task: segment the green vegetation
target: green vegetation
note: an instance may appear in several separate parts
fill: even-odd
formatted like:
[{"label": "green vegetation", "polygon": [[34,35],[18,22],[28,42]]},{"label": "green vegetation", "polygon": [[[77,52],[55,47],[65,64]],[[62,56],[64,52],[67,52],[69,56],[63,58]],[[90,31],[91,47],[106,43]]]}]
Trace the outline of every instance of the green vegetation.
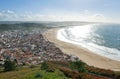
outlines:
[{"label": "green vegetation", "polygon": [[[81,61],[68,62],[52,61],[54,62],[47,61],[49,62],[45,62],[39,65],[35,65],[27,66],[26,65],[22,66],[17,66],[17,68],[13,71],[1,72],[0,75],[0,79],[120,79],[120,72],[115,73],[114,71],[108,70],[92,67],[87,65]],[[1,66],[1,70],[3,69]]]},{"label": "green vegetation", "polygon": [[15,70],[16,66],[15,62],[13,60],[13,62],[9,60],[6,60],[4,64],[4,71],[10,71]]},{"label": "green vegetation", "polygon": [[9,24],[0,24],[0,32],[2,32],[12,30],[22,30],[27,31],[25,30],[30,31],[32,31],[34,29],[39,29],[39,31],[42,27],[42,30],[40,31],[44,31],[46,29],[50,29],[52,27],[48,27],[45,23],[9,23],[11,24],[7,23]]},{"label": "green vegetation", "polygon": [[81,61],[67,62],[59,62],[55,61],[57,62],[50,62],[48,63],[52,65],[53,68],[53,66],[57,68],[65,74],[65,76],[72,78],[72,79],[120,79],[119,77],[120,75],[120,73],[115,73],[114,71],[102,69],[94,67],[89,66],[85,63]]},{"label": "green vegetation", "polygon": [[116,71],[115,73],[116,77],[116,79],[120,79],[120,71]]},{"label": "green vegetation", "polygon": [[43,62],[41,65],[41,69],[44,70],[46,70],[46,72],[55,72],[55,68],[54,68],[47,63],[48,62]]},{"label": "green vegetation", "polygon": [[32,67],[32,68],[28,66],[24,66],[22,67],[18,70],[5,72],[0,73],[0,79],[71,79],[66,77],[64,76],[66,75],[62,74],[64,73],[59,70],[57,69],[56,68],[54,72],[46,72],[46,70],[42,70],[40,69],[40,65],[39,65],[37,66]]},{"label": "green vegetation", "polygon": [[49,66],[48,65],[46,62],[43,62],[41,65],[41,69],[44,70],[48,69]]},{"label": "green vegetation", "polygon": [[75,69],[79,71],[80,72],[87,72],[86,68],[85,70],[85,65],[87,65],[83,62],[78,60],[77,61],[71,62],[71,65],[72,69]]}]

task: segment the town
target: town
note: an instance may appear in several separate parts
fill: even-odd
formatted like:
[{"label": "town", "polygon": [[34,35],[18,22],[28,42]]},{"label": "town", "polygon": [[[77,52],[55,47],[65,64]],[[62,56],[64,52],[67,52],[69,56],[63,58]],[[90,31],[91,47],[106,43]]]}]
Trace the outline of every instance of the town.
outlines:
[{"label": "town", "polygon": [[15,30],[13,31],[7,31],[0,33],[0,64],[4,64],[4,61],[7,60],[13,61],[16,60],[17,64],[20,65],[26,64],[30,65],[34,65],[39,64],[45,61],[69,61],[73,60],[78,58],[77,57],[70,55],[64,54],[59,48],[54,45],[55,44],[50,42],[44,37],[43,36],[41,32],[31,32]]}]

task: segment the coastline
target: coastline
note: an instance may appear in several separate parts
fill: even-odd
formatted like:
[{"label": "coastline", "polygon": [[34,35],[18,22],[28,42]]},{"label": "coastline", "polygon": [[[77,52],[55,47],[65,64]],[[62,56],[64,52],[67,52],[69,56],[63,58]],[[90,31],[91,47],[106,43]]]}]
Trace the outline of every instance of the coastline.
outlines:
[{"label": "coastline", "polygon": [[120,71],[120,62],[118,61],[113,60],[99,55],[92,52],[87,49],[77,45],[61,41],[57,39],[57,31],[60,29],[52,29],[48,30],[48,31],[44,33],[44,37],[48,40],[54,43],[55,43],[55,45],[61,49],[64,53],[68,54],[77,55],[75,56],[79,57],[79,59],[91,66],[94,66],[99,68],[108,69],[116,71]]}]

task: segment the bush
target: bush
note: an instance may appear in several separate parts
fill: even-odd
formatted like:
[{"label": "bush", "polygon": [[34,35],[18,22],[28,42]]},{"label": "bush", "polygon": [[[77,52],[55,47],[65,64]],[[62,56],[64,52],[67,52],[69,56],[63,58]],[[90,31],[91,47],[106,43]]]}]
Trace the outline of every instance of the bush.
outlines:
[{"label": "bush", "polygon": [[93,74],[105,76],[110,77],[114,77],[115,75],[114,71],[110,70],[107,70],[98,68],[91,66],[86,66],[86,70],[87,69],[89,73],[93,73]]},{"label": "bush", "polygon": [[31,65],[30,68],[35,68],[36,66],[35,65]]},{"label": "bush", "polygon": [[55,72],[55,69],[52,67],[50,67],[45,71],[50,72]]},{"label": "bush", "polygon": [[44,61],[41,65],[41,69],[44,70],[48,69],[49,67],[47,63],[45,62]]},{"label": "bush", "polygon": [[73,79],[82,79],[82,78],[79,73],[80,72],[73,71],[69,69],[62,67],[59,68],[61,72],[62,71],[64,74],[64,75]]},{"label": "bush", "polygon": [[79,71],[80,72],[87,72],[86,68],[85,70],[85,65],[87,65],[83,62],[78,60],[78,61],[71,62],[71,65],[72,69],[75,69]]},{"label": "bush", "polygon": [[36,73],[35,78],[41,78],[44,77],[40,74],[37,74]]},{"label": "bush", "polygon": [[10,71],[15,70],[16,67],[15,62],[9,61],[11,60],[6,60],[4,64],[4,71]]}]

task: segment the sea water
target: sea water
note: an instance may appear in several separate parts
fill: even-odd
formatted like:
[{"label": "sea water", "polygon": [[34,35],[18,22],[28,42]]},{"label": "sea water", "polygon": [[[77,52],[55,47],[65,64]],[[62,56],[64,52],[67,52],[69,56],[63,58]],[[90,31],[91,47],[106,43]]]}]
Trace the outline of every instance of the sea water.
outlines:
[{"label": "sea water", "polygon": [[59,40],[71,43],[76,44],[88,49],[88,50],[92,51],[97,54],[107,57],[114,60],[120,61],[120,24],[87,24],[89,25],[77,26],[72,26],[61,29],[58,32],[57,37]]}]

